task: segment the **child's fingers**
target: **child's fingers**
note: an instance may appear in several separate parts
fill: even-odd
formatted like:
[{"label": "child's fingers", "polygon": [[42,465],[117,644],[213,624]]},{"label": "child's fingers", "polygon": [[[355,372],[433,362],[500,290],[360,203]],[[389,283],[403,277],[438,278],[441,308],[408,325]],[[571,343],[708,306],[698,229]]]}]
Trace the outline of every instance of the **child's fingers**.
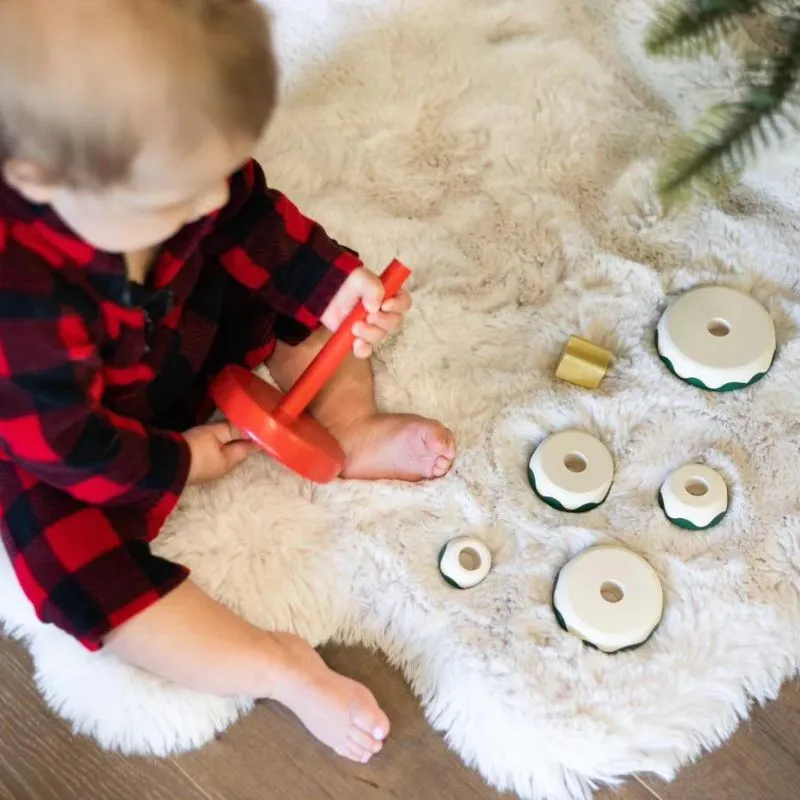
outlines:
[{"label": "child's fingers", "polygon": [[356,357],[360,359],[368,359],[372,354],[373,350],[371,345],[361,339],[356,339],[353,346],[353,352]]},{"label": "child's fingers", "polygon": [[359,270],[355,277],[357,277],[360,285],[360,292],[363,304],[368,312],[374,313],[379,311],[385,295],[385,289],[378,276],[366,269]]},{"label": "child's fingers", "polygon": [[359,268],[350,274],[325,311],[321,318],[323,325],[332,331],[337,330],[340,324],[353,309],[361,301],[368,312],[373,313],[379,311],[385,294],[385,290],[378,276],[364,268]]},{"label": "child's fingers", "polygon": [[368,315],[366,322],[370,325],[374,326],[388,333],[393,333],[397,331],[402,327],[403,322],[403,318],[402,314],[388,313],[382,311]]},{"label": "child's fingers", "polygon": [[359,339],[371,345],[376,345],[385,339],[387,334],[386,330],[374,325],[370,325],[366,323],[360,322],[353,325],[353,334]]},{"label": "child's fingers", "polygon": [[354,271],[343,285],[340,294],[343,301],[343,305],[347,307],[346,314],[352,309],[360,299],[367,311],[371,313],[379,311],[385,294],[385,290],[378,276],[363,267]]},{"label": "child's fingers", "polygon": [[381,309],[382,311],[395,314],[403,314],[410,310],[412,306],[412,300],[410,295],[406,291],[401,291],[395,296],[383,302]]}]

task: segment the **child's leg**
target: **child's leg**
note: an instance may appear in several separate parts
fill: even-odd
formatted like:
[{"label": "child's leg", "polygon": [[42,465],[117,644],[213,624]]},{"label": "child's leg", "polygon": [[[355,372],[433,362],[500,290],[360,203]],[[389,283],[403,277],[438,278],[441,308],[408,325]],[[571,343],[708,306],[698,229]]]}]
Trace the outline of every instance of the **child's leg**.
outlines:
[{"label": "child's leg", "polygon": [[251,625],[211,598],[190,581],[186,581],[165,597],[112,632],[105,643],[119,657],[158,676],[196,690],[228,696],[239,695],[277,700],[293,711],[313,735],[345,757],[363,762],[380,749],[389,729],[389,721],[370,692],[363,686],[330,670],[309,644],[295,635],[266,632]]},{"label": "child's leg", "polygon": [[[343,477],[363,479],[395,478],[410,481],[444,476],[450,468],[455,454],[454,440],[450,431],[437,422],[413,415],[380,414],[375,404],[372,372],[369,362],[350,356],[340,367],[311,406],[312,413],[339,441],[348,455]],[[267,363],[273,377],[284,392],[289,388],[327,341],[328,334],[320,331],[299,346],[291,347],[279,342],[274,354]]]}]

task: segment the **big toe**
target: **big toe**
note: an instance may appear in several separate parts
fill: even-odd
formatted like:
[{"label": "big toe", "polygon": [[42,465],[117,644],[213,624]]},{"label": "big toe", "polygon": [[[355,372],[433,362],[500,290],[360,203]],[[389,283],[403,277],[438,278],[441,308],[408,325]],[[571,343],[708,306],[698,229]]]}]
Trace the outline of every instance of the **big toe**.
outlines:
[{"label": "big toe", "polygon": [[433,463],[432,469],[431,470],[433,477],[438,478],[444,477],[448,473],[452,466],[452,457],[438,456]]},{"label": "big toe", "polygon": [[455,455],[455,439],[452,432],[439,423],[430,421],[426,435],[426,443],[428,450],[438,456],[453,459]]},{"label": "big toe", "polygon": [[365,736],[374,741],[375,744],[379,744],[385,740],[389,733],[390,727],[389,719],[379,706],[376,700],[368,690],[365,688],[353,698],[350,709],[350,718],[354,729],[359,732],[354,737],[362,744],[365,740]]},{"label": "big toe", "polygon": [[448,472],[455,457],[456,448],[454,434],[439,423],[433,422],[425,422],[420,429],[420,435],[426,451],[432,456],[431,472],[434,477],[442,477]]}]

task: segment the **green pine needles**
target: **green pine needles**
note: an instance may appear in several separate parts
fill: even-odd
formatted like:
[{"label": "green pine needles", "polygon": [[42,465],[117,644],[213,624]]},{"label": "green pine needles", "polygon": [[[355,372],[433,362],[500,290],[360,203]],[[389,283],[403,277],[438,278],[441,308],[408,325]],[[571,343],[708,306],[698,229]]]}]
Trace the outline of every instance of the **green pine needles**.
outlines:
[{"label": "green pine needles", "polygon": [[757,158],[759,150],[772,145],[800,127],[795,113],[798,109],[800,72],[800,2],[753,0],[667,0],[648,30],[645,42],[646,50],[654,56],[692,58],[704,53],[712,53],[744,24],[754,24],[767,34],[772,45],[769,50],[745,59],[739,97],[715,105],[703,113],[693,128],[672,142],[660,163],[655,185],[666,208],[687,203],[696,188],[715,197],[727,192],[747,165]]}]

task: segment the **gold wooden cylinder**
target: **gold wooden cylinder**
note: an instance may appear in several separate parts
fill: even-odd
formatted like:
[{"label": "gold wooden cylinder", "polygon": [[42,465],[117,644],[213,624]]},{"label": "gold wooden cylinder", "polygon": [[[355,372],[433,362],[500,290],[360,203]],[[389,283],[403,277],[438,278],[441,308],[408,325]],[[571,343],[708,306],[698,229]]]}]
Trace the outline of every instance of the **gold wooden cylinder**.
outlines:
[{"label": "gold wooden cylinder", "polygon": [[575,336],[571,336],[565,347],[555,373],[557,378],[588,389],[594,389],[599,386],[613,359],[613,354],[609,351],[588,341]]}]

